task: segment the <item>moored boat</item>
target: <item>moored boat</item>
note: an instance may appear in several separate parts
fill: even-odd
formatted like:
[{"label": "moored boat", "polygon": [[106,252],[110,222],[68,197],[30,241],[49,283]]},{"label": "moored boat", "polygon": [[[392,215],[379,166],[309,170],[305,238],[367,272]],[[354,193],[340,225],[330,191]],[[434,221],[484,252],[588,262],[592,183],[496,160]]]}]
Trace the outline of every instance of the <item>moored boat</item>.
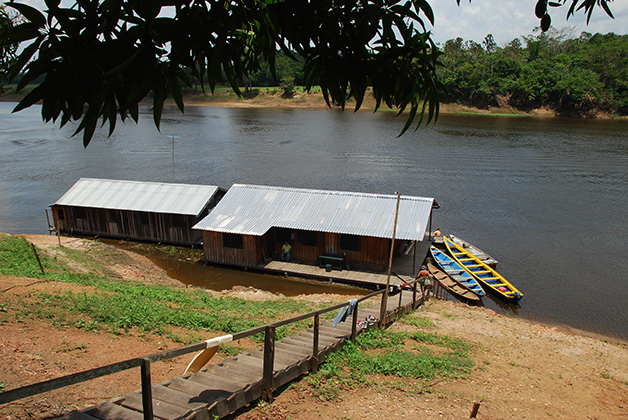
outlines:
[{"label": "moored boat", "polygon": [[492,256],[466,241],[452,234],[448,235],[452,241],[463,248],[467,250],[472,254],[489,266],[495,268],[497,265],[498,261],[493,258]]},{"label": "moored boat", "polygon": [[442,251],[431,245],[430,251],[433,258],[443,271],[462,286],[471,291],[480,297],[485,296],[486,293],[476,279],[472,276],[458,263]]},{"label": "moored boat", "polygon": [[451,256],[461,265],[474,277],[478,280],[485,286],[496,293],[507,301],[517,303],[524,295],[494,269],[476,257],[466,249],[458,245],[449,238],[445,236],[444,242]]},{"label": "moored boat", "polygon": [[452,293],[458,296],[469,303],[479,303],[480,299],[477,295],[461,285],[457,282],[453,280],[450,276],[430,262],[428,262],[427,265],[428,270],[432,275],[435,281],[437,281],[446,289]]}]

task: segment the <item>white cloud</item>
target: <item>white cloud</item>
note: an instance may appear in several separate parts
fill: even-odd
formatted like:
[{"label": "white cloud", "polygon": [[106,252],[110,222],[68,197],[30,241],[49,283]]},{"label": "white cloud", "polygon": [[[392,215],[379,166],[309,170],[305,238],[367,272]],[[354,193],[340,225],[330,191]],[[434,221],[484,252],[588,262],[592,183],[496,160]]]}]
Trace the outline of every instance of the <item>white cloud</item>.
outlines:
[{"label": "white cloud", "polygon": [[[496,42],[501,46],[508,43],[517,37],[529,35],[540,23],[534,14],[535,0],[506,1],[484,0],[474,0],[470,3],[466,0],[462,0],[458,7],[455,0],[430,0],[435,16],[435,24],[432,29],[434,38],[437,42],[443,43],[447,40],[461,37],[466,40],[473,40],[480,43],[490,32],[494,37]],[[628,27],[628,1],[621,2],[617,1],[610,4],[615,19],[609,18],[604,11],[598,8],[594,11],[589,26],[586,25],[586,18],[581,12],[566,21],[566,16],[568,5],[558,8],[550,8],[554,28],[575,27],[575,34],[579,34],[584,31],[594,33],[599,32],[604,33],[613,32],[617,34],[626,34]]]}]

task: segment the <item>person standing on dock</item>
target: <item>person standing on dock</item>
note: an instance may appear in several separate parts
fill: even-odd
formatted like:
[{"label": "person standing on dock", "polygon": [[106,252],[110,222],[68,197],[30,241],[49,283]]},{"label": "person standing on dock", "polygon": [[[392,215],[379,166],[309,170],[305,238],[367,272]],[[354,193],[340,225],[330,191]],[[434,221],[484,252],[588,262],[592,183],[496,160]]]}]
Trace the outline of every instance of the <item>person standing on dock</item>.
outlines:
[{"label": "person standing on dock", "polygon": [[427,300],[429,296],[429,292],[431,288],[431,281],[430,279],[431,275],[427,268],[424,264],[418,274],[416,278],[418,279],[421,289],[422,295],[424,298],[424,300]]},{"label": "person standing on dock", "polygon": [[282,252],[281,257],[282,261],[288,262],[290,261],[291,253],[292,246],[290,245],[288,241],[286,241],[282,247]]}]

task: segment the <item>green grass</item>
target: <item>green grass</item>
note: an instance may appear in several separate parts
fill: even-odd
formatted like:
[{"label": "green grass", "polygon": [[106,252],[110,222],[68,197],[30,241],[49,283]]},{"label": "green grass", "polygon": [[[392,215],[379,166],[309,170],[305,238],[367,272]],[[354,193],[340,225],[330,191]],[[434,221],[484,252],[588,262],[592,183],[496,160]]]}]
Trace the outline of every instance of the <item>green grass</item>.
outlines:
[{"label": "green grass", "polygon": [[425,328],[430,328],[435,326],[432,320],[427,318],[421,318],[415,314],[405,314],[396,321],[403,325],[407,325]]},{"label": "green grass", "polygon": [[[456,378],[467,376],[474,365],[467,353],[472,347],[464,341],[434,334],[396,332],[375,329],[367,331],[359,336],[355,343],[349,343],[339,352],[330,355],[317,374],[309,376],[308,382],[320,400],[333,400],[339,393],[341,389],[352,388],[371,384],[373,375],[384,375],[394,378],[403,378],[417,380],[419,387],[439,377]],[[437,349],[419,345],[429,344]]]},{"label": "green grass", "polygon": [[[64,248],[58,248],[65,256],[96,273],[106,273],[110,275],[75,273],[59,259],[48,258],[40,252],[40,258],[47,274],[42,274],[30,245],[24,238],[4,236],[0,238],[0,274],[31,277],[37,279],[70,283],[93,288],[88,292],[71,291],[61,294],[37,293],[24,300],[18,299],[11,307],[13,316],[18,319],[28,317],[46,320],[59,328],[73,327],[92,331],[107,330],[120,334],[136,328],[140,333],[158,333],[187,344],[192,340],[208,336],[199,332],[233,333],[249,329],[311,310],[319,309],[321,305],[299,302],[288,299],[260,302],[234,298],[215,298],[204,290],[179,288],[125,281],[114,277],[99,261],[101,255],[95,251],[91,260],[89,254]],[[306,328],[307,321],[276,329],[277,340],[294,331]],[[184,335],[173,330],[181,328],[188,330]],[[8,302],[3,302],[3,312],[8,312]],[[262,334],[256,339],[261,340]]]}]

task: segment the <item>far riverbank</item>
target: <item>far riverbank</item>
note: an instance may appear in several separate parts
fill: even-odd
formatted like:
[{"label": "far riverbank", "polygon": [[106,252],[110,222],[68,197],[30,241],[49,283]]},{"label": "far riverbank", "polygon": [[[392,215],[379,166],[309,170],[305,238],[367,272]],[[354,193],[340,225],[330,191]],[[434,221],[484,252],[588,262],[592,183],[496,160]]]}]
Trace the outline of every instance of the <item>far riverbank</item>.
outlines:
[{"label": "far riverbank", "polygon": [[[196,92],[188,92],[184,94],[184,102],[186,106],[206,106],[232,108],[268,108],[289,109],[293,108],[316,109],[323,109],[328,107],[320,91],[308,93],[298,90],[290,97],[284,97],[281,89],[277,87],[266,87],[262,88],[254,88],[240,97],[229,89],[222,89],[213,94],[203,94],[200,90]],[[564,117],[555,110],[548,108],[538,108],[530,110],[521,110],[508,105],[479,108],[456,103],[449,103],[441,102],[440,107],[440,114],[452,114],[521,117],[525,116],[544,117]],[[16,94],[9,91],[0,96],[0,102],[19,102],[27,92]],[[368,92],[359,111],[373,112],[375,105],[375,100]],[[592,112],[587,118],[604,119],[627,119],[628,117],[617,116],[602,112]],[[355,101],[351,100],[347,104],[345,110],[354,111]],[[382,105],[379,110],[385,112],[397,112]],[[143,103],[148,106],[152,105],[151,99],[146,99]],[[168,99],[167,105],[176,105],[173,99]]]}]

